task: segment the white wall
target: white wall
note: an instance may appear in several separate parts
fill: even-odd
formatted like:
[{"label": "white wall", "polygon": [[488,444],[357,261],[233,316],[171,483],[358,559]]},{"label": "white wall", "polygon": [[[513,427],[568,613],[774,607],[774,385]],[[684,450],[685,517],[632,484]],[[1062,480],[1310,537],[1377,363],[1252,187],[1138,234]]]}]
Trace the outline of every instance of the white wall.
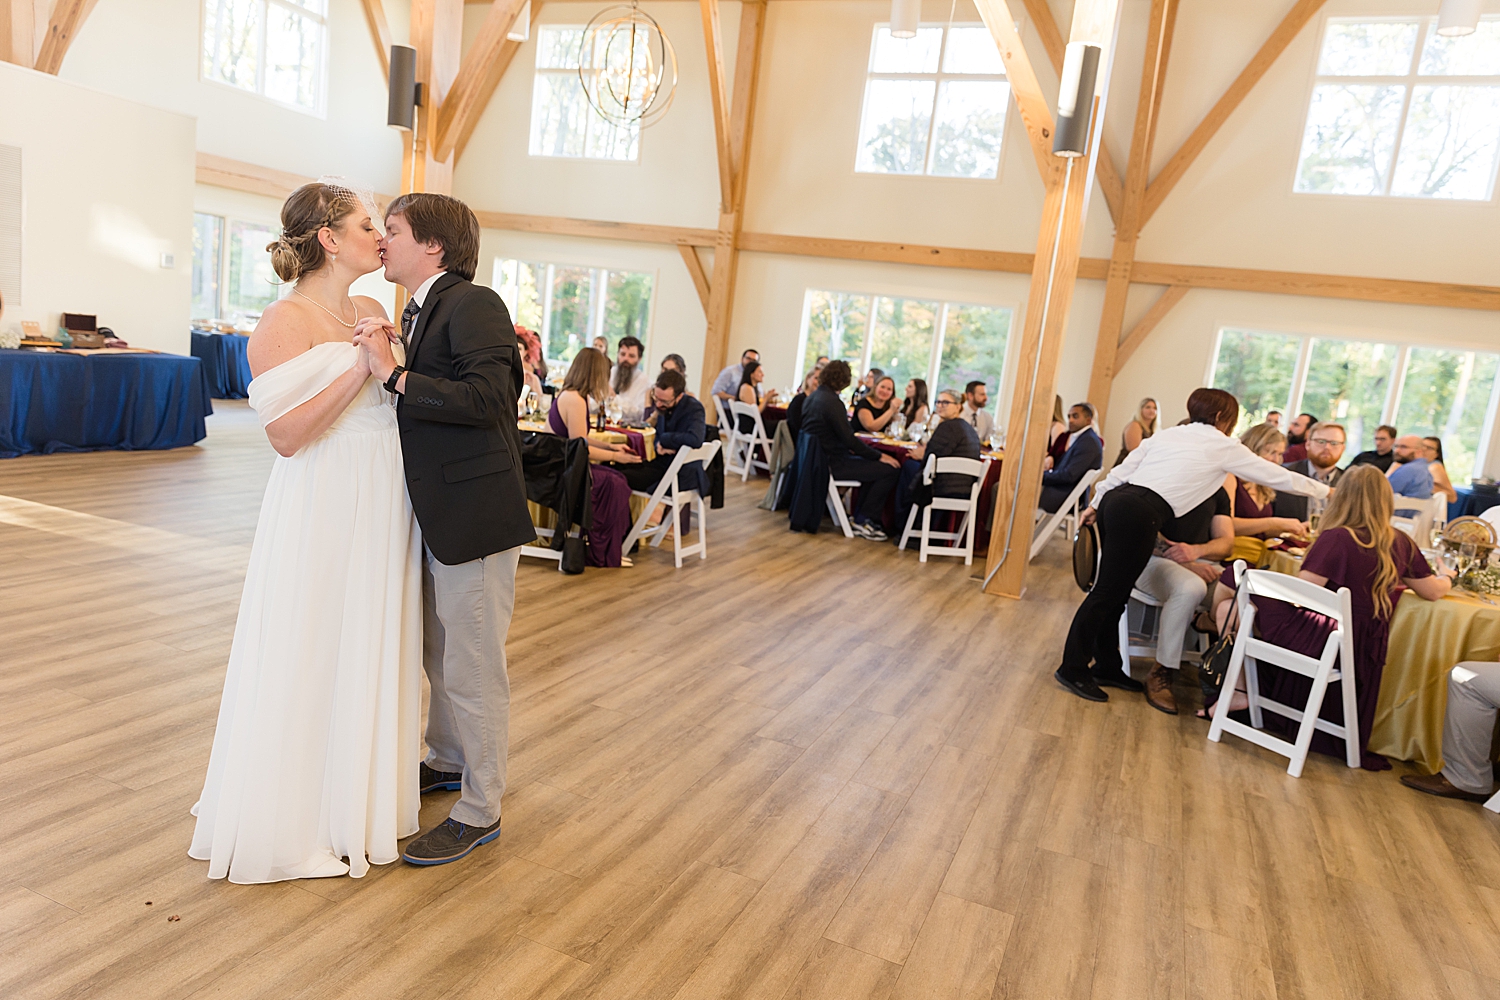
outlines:
[{"label": "white wall", "polygon": [[[380,191],[399,191],[401,145],[398,133],[386,125],[387,89],[360,0],[330,0],[326,116],[311,115],[246,91],[199,78],[202,0],[99,0],[62,63],[61,78],[198,118],[198,150],[307,176],[342,175]],[[408,34],[409,4],[402,0],[384,0],[395,41],[404,42]]]},{"label": "white wall", "polygon": [[[0,143],[22,147],[24,208],[22,292],[20,302],[6,303],[4,322],[9,329],[24,320],[38,320],[45,331],[56,329],[61,311],[91,313],[133,345],[187,354],[190,293],[195,137],[193,118],[103,93],[7,63],[0,63]],[[158,256],[163,252],[175,255],[174,268],[162,269]]]}]

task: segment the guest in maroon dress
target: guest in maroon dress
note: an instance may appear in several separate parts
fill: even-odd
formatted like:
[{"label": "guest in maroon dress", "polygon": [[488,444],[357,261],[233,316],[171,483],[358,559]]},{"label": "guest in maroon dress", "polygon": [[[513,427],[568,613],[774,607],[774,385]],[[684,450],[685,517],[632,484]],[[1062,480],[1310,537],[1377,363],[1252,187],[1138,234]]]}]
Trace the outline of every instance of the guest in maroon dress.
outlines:
[{"label": "guest in maroon dress", "polygon": [[[622,543],[632,524],[629,505],[630,487],[622,473],[599,462],[638,463],[642,459],[626,444],[609,444],[590,440],[592,521],[587,540],[587,565],[602,567],[617,567],[630,564],[622,559]],[[609,395],[610,362],[606,356],[593,348],[583,348],[576,355],[548,415],[549,427],[554,434],[571,439],[586,437],[589,429],[588,399],[598,402],[602,422],[603,400]]]},{"label": "guest in maroon dress", "polygon": [[[1231,475],[1225,486],[1233,501],[1233,519],[1236,536],[1270,539],[1287,532],[1302,538],[1308,534],[1307,525],[1292,518],[1273,517],[1273,502],[1277,494],[1271,488],[1243,481]],[[1263,423],[1250,427],[1241,437],[1242,443],[1253,452],[1270,463],[1280,466],[1286,449],[1286,437],[1273,425]]]},{"label": "guest in maroon dress", "polygon": [[[1369,771],[1389,769],[1386,759],[1367,750],[1387,651],[1390,621],[1402,583],[1421,599],[1438,600],[1450,591],[1450,577],[1436,576],[1412,539],[1392,527],[1393,493],[1375,466],[1356,466],[1343,475],[1323,515],[1321,531],[1303,561],[1299,577],[1335,591],[1346,586],[1351,594],[1355,684],[1362,766]],[[1326,617],[1277,600],[1257,597],[1256,630],[1268,641],[1315,658],[1320,656],[1332,626]],[[1312,678],[1263,663],[1258,674],[1263,695],[1295,708],[1307,704]],[[1311,749],[1340,758],[1345,756],[1343,740],[1315,730]],[[1335,724],[1343,725],[1342,699],[1332,689],[1323,701],[1320,717]],[[1294,739],[1297,723],[1266,711],[1266,727]]]}]

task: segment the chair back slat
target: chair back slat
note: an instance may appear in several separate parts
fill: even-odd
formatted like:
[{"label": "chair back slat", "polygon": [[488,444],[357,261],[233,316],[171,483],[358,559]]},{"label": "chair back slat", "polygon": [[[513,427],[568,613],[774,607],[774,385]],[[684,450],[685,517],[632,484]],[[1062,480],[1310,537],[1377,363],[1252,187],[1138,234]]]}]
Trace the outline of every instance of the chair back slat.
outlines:
[{"label": "chair back slat", "polygon": [[934,472],[938,474],[956,473],[978,477],[984,474],[984,466],[982,460],[960,457],[937,457]]},{"label": "chair back slat", "polygon": [[1344,606],[1341,597],[1347,593],[1347,588],[1342,588],[1337,593],[1306,580],[1267,570],[1248,569],[1244,574],[1240,585],[1249,595],[1269,598],[1300,606],[1331,618],[1343,618]]}]

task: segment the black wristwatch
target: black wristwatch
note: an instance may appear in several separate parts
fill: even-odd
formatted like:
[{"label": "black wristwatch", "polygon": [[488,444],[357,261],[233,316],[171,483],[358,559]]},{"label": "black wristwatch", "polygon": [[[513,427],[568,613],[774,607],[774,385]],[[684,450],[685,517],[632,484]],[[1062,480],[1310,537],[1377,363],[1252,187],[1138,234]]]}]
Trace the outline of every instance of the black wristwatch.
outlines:
[{"label": "black wristwatch", "polygon": [[397,391],[397,383],[401,375],[409,370],[400,365],[396,365],[391,374],[384,384],[384,388],[389,392],[395,394]]}]

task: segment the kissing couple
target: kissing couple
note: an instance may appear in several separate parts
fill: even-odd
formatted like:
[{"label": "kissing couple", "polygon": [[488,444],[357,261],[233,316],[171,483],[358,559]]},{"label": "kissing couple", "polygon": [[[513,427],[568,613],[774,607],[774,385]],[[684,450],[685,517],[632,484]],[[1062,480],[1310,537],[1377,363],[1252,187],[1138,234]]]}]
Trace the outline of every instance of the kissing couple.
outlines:
[{"label": "kissing couple", "polygon": [[[462,201],[436,194],[405,194],[389,205],[380,234],[373,200],[339,184],[316,182],[297,189],[281,208],[282,235],[268,247],[274,269],[292,292],[266,308],[249,341],[249,400],[276,452],[250,556],[212,749],[189,855],[209,862],[208,876],[243,883],[365,874],[372,863],[450,863],[498,837],[505,784],[510,694],[504,646],[513,608],[519,547],[535,538],[526,503],[516,419],[523,369],[512,321],[496,292],[473,283],[481,236],[476,216]],[[385,278],[412,291],[397,327],[373,298],[349,295],[354,280],[383,267]],[[448,819],[398,850],[398,841],[418,833],[420,794],[437,789],[462,791]],[[431,685],[426,758],[420,761],[420,664]]]}]

